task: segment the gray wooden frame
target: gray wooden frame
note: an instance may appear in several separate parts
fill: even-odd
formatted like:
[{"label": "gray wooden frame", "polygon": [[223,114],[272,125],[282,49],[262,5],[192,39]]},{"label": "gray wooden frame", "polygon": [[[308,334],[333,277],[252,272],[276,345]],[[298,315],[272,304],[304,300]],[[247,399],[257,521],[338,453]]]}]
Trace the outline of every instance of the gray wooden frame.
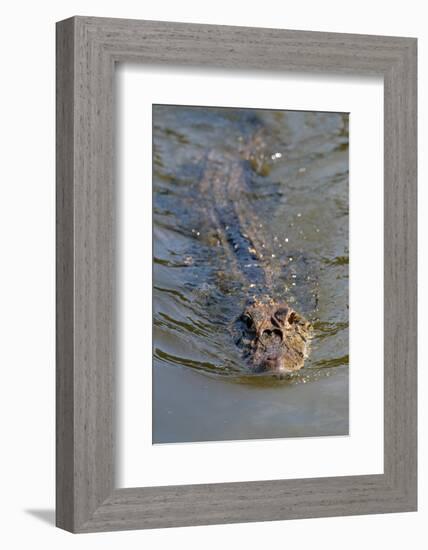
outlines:
[{"label": "gray wooden frame", "polygon": [[[83,17],[75,17],[57,23],[57,457],[57,526],[73,532],[83,532],[271,520],[294,518],[414,511],[417,505],[416,255],[416,38],[340,34]],[[113,97],[115,62],[129,62],[266,71],[332,72],[344,74],[381,75],[384,79],[385,222],[384,405],[384,474],[342,477],[119,489],[114,486],[115,435],[114,431],[115,297],[115,218]]]}]

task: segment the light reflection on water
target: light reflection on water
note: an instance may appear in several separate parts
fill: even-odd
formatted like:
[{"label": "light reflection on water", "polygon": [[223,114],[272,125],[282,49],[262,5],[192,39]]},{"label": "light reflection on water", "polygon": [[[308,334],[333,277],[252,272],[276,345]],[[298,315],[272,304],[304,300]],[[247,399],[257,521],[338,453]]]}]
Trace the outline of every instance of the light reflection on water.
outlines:
[{"label": "light reflection on water", "polygon": [[[348,143],[347,116],[337,113],[275,112],[155,106],[153,114],[154,149],[153,164],[154,210],[154,284],[153,439],[155,443],[170,442],[347,434],[348,430]],[[277,260],[290,266],[276,282],[278,292],[313,323],[314,331],[310,355],[303,369],[294,375],[281,378],[270,375],[249,375],[231,336],[230,324],[241,311],[246,292],[230,271],[224,258],[210,240],[198,208],[197,182],[201,176],[201,160],[208,149],[215,148],[236,153],[239,145],[261,122],[264,126],[269,163],[269,176],[255,175],[249,197],[264,225],[262,229]]]}]

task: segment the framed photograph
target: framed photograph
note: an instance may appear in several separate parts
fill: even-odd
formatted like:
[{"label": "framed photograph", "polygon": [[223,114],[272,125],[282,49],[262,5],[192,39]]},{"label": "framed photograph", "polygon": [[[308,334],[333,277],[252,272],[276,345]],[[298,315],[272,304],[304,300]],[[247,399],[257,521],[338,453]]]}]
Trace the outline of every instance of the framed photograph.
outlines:
[{"label": "framed photograph", "polygon": [[57,23],[57,526],[75,533],[346,515],[412,511],[417,508],[416,149],[416,39],[407,38],[80,17],[74,17]]}]

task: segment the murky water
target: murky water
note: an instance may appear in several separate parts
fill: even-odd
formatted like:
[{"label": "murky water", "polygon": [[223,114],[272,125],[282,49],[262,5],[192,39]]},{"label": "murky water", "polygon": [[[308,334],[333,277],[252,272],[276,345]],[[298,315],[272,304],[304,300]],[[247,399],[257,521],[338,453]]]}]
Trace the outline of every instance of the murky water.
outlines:
[{"label": "murky water", "polygon": [[[341,435],[348,433],[348,116],[337,113],[244,110],[155,106],[153,110],[154,278],[153,439],[153,443],[306,436]],[[314,333],[310,355],[301,371],[292,378],[280,380],[271,376],[249,375],[229,331],[230,324],[241,312],[245,289],[228,268],[227,259],[207,237],[207,222],[198,206],[201,202],[197,183],[201,177],[204,154],[212,147],[238,155],[239,147],[260,126],[266,138],[267,162],[261,173],[252,175],[252,189],[248,197],[263,222],[263,234],[278,261],[287,268],[276,282],[276,291],[314,323]]]}]

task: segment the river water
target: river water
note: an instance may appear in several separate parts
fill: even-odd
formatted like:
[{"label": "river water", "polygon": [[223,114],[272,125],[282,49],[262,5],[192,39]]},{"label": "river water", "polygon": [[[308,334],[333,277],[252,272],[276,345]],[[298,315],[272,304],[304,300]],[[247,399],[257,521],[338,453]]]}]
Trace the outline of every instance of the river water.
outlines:
[{"label": "river water", "polygon": [[[348,433],[348,268],[349,261],[348,238],[348,114],[306,112],[153,106],[153,229],[154,265],[153,310],[153,443],[160,443],[344,435]],[[203,158],[210,149],[218,149],[238,156],[240,145],[260,127],[266,139],[266,163],[252,178],[249,199],[263,224],[262,231],[278,261],[288,266],[277,282],[285,300],[312,322],[314,329],[310,355],[301,371],[290,379],[280,380],[271,376],[249,375],[231,336],[229,325],[241,312],[245,290],[228,269],[227,262],[207,237],[207,224],[198,208],[201,201],[197,183],[202,174]]]}]

